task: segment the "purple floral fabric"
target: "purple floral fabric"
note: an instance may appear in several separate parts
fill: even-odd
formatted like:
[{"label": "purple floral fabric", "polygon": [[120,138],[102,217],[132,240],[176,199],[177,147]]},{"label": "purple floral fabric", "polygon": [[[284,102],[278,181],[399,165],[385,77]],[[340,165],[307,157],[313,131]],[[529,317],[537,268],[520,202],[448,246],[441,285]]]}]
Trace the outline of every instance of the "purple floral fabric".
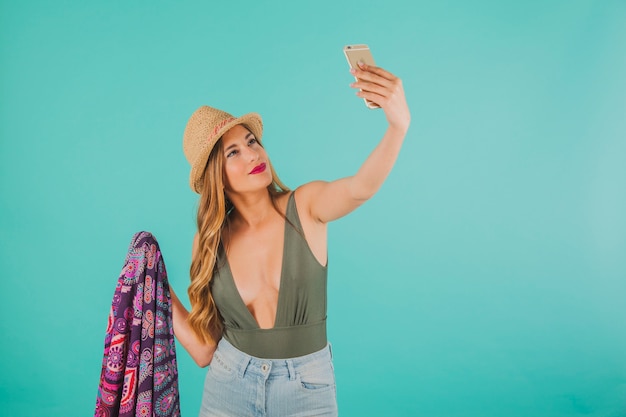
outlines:
[{"label": "purple floral fabric", "polygon": [[123,269],[117,283],[108,320],[100,381],[96,403],[95,417],[148,416],[180,416],[177,367],[172,319],[170,294],[165,265],[156,239],[149,232],[139,232],[133,236]]}]

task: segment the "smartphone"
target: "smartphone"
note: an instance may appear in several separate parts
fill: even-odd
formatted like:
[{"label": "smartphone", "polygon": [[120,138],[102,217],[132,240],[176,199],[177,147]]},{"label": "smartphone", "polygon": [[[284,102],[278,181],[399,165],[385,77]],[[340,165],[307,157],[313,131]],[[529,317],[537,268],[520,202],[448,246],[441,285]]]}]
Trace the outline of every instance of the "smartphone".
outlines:
[{"label": "smartphone", "polygon": [[[364,44],[357,44],[353,45],[346,45],[343,50],[347,60],[350,68],[358,68],[358,63],[362,62],[368,65],[375,66],[375,62],[372,55],[368,45]],[[379,105],[371,101],[364,99],[366,106],[371,109],[380,108]]]}]

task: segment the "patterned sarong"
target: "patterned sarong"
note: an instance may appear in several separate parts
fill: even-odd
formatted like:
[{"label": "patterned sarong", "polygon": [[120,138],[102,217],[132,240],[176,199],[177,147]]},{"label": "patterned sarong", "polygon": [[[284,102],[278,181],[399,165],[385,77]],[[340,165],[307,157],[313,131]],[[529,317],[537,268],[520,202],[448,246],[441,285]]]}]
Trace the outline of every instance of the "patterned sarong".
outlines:
[{"label": "patterned sarong", "polygon": [[149,232],[141,232],[134,235],[130,245],[123,269],[117,283],[108,320],[100,381],[95,412],[95,417],[150,416],[180,416],[177,368],[169,287],[164,262],[156,239]]}]

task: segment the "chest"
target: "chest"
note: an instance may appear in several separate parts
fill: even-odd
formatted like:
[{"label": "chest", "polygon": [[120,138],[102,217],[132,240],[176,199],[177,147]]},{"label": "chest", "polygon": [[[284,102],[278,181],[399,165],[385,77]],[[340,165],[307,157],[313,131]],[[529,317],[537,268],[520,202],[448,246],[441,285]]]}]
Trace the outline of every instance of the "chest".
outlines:
[{"label": "chest", "polygon": [[241,233],[229,239],[226,254],[235,285],[243,302],[250,308],[257,303],[270,303],[275,305],[278,299],[278,294],[280,289],[283,266],[283,257],[285,241],[284,223],[276,223],[267,227],[253,232]]}]

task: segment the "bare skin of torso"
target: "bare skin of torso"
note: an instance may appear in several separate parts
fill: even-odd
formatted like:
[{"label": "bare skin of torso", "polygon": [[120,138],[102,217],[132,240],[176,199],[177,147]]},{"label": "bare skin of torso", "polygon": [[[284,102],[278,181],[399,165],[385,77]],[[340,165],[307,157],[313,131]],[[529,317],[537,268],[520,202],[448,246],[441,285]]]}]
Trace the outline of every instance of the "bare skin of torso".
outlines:
[{"label": "bare skin of torso", "polygon": [[[277,308],[283,257],[285,219],[272,208],[264,219],[255,225],[249,225],[239,219],[236,212],[232,214],[230,226],[223,229],[222,236],[230,268],[237,288],[242,299],[257,322],[260,328],[267,329],[274,327]],[[305,213],[299,213],[300,218],[307,241],[315,257],[321,265],[326,265],[327,258],[326,224],[317,222]],[[289,193],[278,197],[277,205],[283,216],[286,210]],[[303,190],[298,190],[297,201],[300,194]]]}]

